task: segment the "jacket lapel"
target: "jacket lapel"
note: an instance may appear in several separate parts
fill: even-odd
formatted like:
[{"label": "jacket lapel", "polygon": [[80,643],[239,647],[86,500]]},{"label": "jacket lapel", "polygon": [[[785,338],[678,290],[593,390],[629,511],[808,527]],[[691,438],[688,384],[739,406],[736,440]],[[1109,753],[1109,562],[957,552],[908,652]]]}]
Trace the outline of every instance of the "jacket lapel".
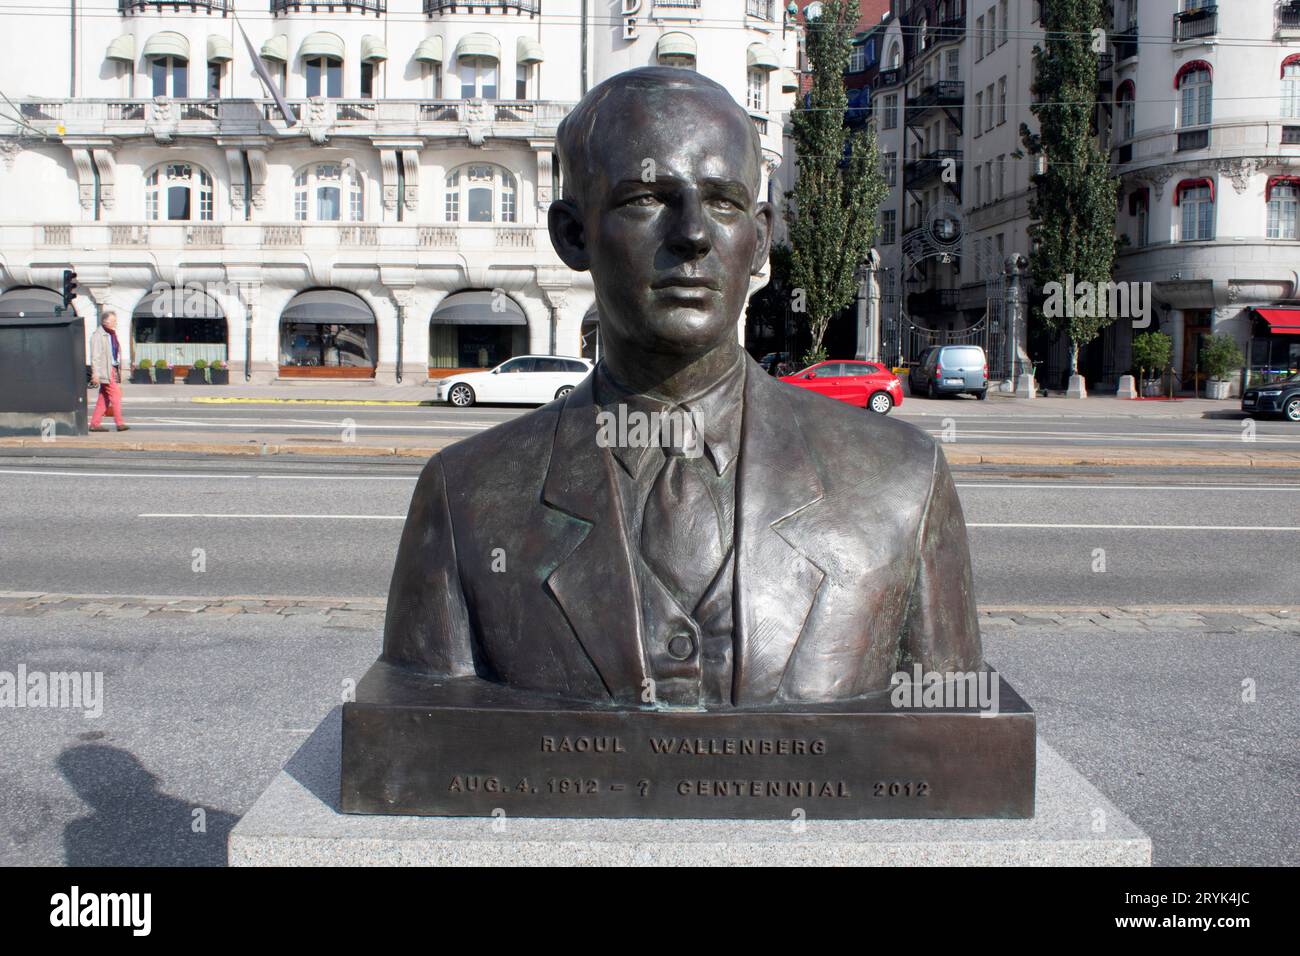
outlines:
[{"label": "jacket lapel", "polygon": [[737,648],[733,690],[736,705],[770,702],[776,698],[787,666],[826,573],[808,554],[790,526],[802,522],[825,496],[815,465],[782,385],[763,372],[752,360],[747,359],[744,411],[737,480],[736,599]]},{"label": "jacket lapel", "polygon": [[577,637],[613,699],[620,703],[638,703],[645,674],[642,649],[640,605],[614,479],[612,454],[596,444],[597,427],[591,375],[570,392],[561,411],[543,491],[544,504],[558,512],[557,518],[575,523],[581,536],[575,548],[561,556],[544,583],[564,612]]}]

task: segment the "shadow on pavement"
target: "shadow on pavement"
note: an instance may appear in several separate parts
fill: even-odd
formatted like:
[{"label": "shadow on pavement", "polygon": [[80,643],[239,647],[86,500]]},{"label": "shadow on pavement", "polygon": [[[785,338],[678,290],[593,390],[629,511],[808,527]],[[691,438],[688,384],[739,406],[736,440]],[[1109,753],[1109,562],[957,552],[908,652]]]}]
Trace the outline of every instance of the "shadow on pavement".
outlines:
[{"label": "shadow on pavement", "polygon": [[[131,752],[103,744],[89,744],[66,748],[57,759],[58,769],[93,813],[68,822],[64,828],[65,864],[72,866],[226,865],[227,859],[227,835],[238,819],[235,815],[182,800],[158,790],[158,780]],[[195,810],[203,810],[203,829],[197,833]]]}]

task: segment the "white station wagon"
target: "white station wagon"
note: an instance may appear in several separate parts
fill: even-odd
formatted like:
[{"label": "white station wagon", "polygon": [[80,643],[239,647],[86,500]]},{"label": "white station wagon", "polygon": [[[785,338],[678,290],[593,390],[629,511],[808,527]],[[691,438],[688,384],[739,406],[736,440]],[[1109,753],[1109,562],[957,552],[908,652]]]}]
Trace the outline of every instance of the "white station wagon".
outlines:
[{"label": "white station wagon", "polygon": [[567,394],[592,371],[593,363],[585,358],[529,355],[513,357],[491,370],[451,375],[436,384],[435,398],[457,407],[469,407],[478,402],[524,404],[544,404]]}]

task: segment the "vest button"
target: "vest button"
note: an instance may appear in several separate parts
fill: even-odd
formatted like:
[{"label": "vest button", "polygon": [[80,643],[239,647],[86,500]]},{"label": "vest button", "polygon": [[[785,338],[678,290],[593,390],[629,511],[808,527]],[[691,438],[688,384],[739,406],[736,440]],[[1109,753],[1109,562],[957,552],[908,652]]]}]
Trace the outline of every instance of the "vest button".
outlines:
[{"label": "vest button", "polygon": [[695,641],[689,633],[678,633],[669,640],[667,648],[669,655],[676,660],[683,661],[691,657],[695,649]]}]

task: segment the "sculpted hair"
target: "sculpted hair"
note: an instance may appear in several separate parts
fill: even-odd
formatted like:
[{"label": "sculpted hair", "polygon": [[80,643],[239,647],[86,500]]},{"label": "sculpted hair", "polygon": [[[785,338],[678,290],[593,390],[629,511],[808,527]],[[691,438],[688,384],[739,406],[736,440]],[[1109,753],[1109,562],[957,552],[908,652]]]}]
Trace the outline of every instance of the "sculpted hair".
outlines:
[{"label": "sculpted hair", "polygon": [[585,191],[592,178],[593,158],[591,152],[591,143],[605,101],[627,92],[660,93],[669,90],[681,90],[699,94],[720,96],[742,118],[758,171],[762,169],[762,149],[757,129],[748,115],[722,85],[692,70],[668,67],[643,67],[619,73],[592,88],[558,126],[556,136],[556,147],[562,175],[563,198],[581,206],[586,197]]}]

